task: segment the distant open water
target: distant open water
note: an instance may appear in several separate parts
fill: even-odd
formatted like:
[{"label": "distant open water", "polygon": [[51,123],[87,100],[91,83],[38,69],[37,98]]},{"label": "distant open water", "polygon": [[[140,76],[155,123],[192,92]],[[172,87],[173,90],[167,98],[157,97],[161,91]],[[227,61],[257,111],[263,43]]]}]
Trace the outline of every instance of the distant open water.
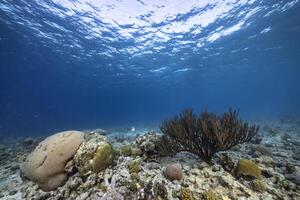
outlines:
[{"label": "distant open water", "polygon": [[22,0],[18,1],[2,0],[0,4],[0,91],[0,133],[5,134],[27,134],[58,131],[64,129],[79,129],[118,126],[134,126],[147,123],[157,123],[187,107],[191,107],[199,111],[206,108],[218,112],[224,112],[230,105],[239,108],[243,116],[253,119],[282,116],[298,116],[300,112],[299,46],[300,42],[300,11],[299,0],[272,1],[268,0],[235,0],[179,1],[167,0],[163,1],[121,0],[100,1],[84,0]]}]

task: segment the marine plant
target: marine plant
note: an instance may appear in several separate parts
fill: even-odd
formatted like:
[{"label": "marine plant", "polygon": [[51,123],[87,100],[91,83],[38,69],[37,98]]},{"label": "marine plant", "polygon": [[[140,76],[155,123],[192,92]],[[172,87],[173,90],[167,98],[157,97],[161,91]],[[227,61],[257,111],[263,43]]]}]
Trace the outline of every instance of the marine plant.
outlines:
[{"label": "marine plant", "polygon": [[243,122],[238,116],[238,111],[231,109],[220,116],[218,116],[212,112],[204,111],[198,116],[190,109],[185,110],[171,119],[164,121],[160,128],[163,134],[162,140],[171,151],[175,153],[181,151],[187,151],[196,154],[204,160],[210,162],[214,154],[219,151],[227,150],[238,144],[240,144],[249,141],[257,134],[259,127],[255,125],[250,126],[247,122]]}]

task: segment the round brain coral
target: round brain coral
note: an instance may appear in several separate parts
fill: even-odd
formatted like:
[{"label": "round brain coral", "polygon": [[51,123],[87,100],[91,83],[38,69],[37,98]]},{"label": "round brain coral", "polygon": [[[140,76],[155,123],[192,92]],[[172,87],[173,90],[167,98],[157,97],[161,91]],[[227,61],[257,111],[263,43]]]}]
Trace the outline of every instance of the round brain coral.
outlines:
[{"label": "round brain coral", "polygon": [[167,166],[165,170],[165,175],[168,179],[172,181],[175,180],[181,180],[182,176],[182,170],[180,165],[178,164],[171,164],[167,165]]}]

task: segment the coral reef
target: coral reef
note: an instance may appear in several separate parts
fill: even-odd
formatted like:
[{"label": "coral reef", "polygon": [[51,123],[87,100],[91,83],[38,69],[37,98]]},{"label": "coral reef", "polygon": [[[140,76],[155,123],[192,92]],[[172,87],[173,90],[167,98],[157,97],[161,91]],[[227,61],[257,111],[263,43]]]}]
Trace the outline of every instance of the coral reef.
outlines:
[{"label": "coral reef", "polygon": [[[27,156],[39,139],[33,137],[34,143],[30,142],[25,138],[13,138],[10,146],[5,142],[0,142],[0,158],[4,158],[0,165],[0,199],[33,200],[41,199],[54,200],[60,199],[73,200],[89,200],[100,199],[107,200],[112,199],[127,200],[178,200],[182,199],[186,200],[215,199],[231,200],[244,199],[300,199],[299,173],[300,169],[300,160],[295,159],[291,156],[300,145],[300,124],[290,123],[281,124],[273,121],[269,122],[260,122],[261,126],[275,127],[278,131],[276,138],[269,134],[267,129],[260,130],[261,144],[272,152],[272,157],[262,153],[253,153],[253,143],[244,143],[225,152],[217,152],[213,159],[213,165],[202,161],[197,155],[184,151],[171,156],[162,156],[159,151],[159,145],[162,134],[153,131],[142,132],[137,136],[124,136],[125,140],[118,140],[119,134],[113,135],[109,131],[105,137],[94,132],[85,134],[86,142],[81,145],[95,146],[94,151],[87,152],[95,152],[100,143],[107,142],[116,149],[125,146],[140,150],[140,154],[120,154],[114,158],[113,164],[97,173],[80,173],[74,165],[74,158],[69,160],[65,166],[65,173],[69,176],[65,184],[50,192],[45,192],[40,189],[38,184],[27,179],[21,179],[19,172],[18,164]],[[165,174],[166,167],[175,163],[180,166],[182,176],[180,180],[168,179]],[[280,137],[286,132],[292,137],[288,140],[284,140]],[[257,169],[251,172],[247,170],[251,168],[259,168],[261,179],[254,178],[259,174]],[[244,165],[246,167],[237,178],[236,171]],[[245,159],[249,161],[240,161]],[[253,165],[257,167],[248,167]]]},{"label": "coral reef", "polygon": [[173,152],[184,151],[188,151],[197,155],[209,163],[213,155],[217,152],[227,150],[234,146],[251,140],[257,133],[259,127],[255,125],[250,126],[238,118],[238,112],[231,109],[220,117],[217,117],[216,114],[205,111],[201,113],[198,118],[192,111],[188,109],[183,111],[180,115],[163,122],[160,128],[164,135],[163,140]]}]

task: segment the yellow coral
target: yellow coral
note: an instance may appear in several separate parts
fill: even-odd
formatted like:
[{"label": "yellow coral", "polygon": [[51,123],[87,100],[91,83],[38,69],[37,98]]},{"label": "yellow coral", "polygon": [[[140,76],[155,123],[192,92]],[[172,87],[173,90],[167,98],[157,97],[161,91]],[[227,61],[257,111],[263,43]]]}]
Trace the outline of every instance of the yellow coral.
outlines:
[{"label": "yellow coral", "polygon": [[91,161],[94,161],[90,163],[94,172],[98,172],[104,169],[113,162],[114,157],[113,150],[112,146],[108,143],[106,143],[101,146],[99,146],[95,153],[93,160]]},{"label": "yellow coral", "polygon": [[255,179],[262,179],[261,171],[259,167],[252,161],[247,159],[241,159],[240,161],[239,159],[236,169],[236,173],[237,177],[243,176],[243,177]]},{"label": "yellow coral", "polygon": [[131,145],[125,145],[121,147],[120,148],[121,154],[125,156],[131,156],[132,154],[132,150]]},{"label": "yellow coral", "polygon": [[181,189],[180,200],[195,200],[195,199],[192,194],[190,190],[187,188],[183,188]]},{"label": "yellow coral", "polygon": [[217,198],[218,200],[217,195],[214,191],[211,190],[209,191],[204,192],[202,196],[203,196],[203,200],[217,200]]},{"label": "yellow coral", "polygon": [[141,169],[140,163],[136,160],[133,160],[129,165],[128,167],[130,174],[134,173],[138,173]]},{"label": "yellow coral", "polygon": [[136,192],[138,188],[138,184],[137,186],[138,183],[137,180],[133,179],[135,180],[131,180],[133,181],[130,183],[129,189],[134,192]]}]

